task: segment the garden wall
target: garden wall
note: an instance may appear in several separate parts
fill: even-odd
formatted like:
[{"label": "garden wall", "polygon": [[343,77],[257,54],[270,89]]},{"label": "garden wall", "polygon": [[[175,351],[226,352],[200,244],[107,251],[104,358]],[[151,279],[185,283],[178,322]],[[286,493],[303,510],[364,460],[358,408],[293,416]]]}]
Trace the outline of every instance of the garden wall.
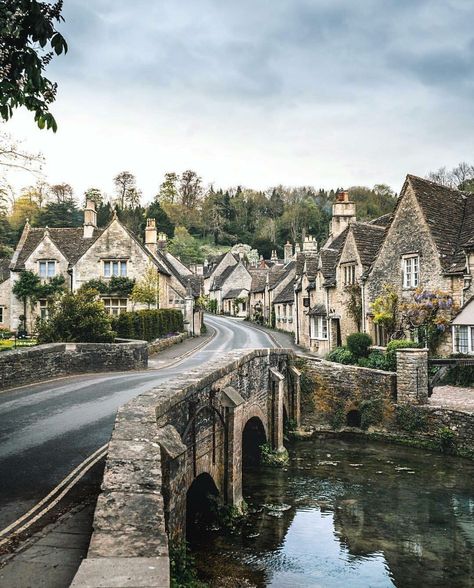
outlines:
[{"label": "garden wall", "polygon": [[0,390],[42,380],[79,373],[110,371],[123,371],[146,368],[148,361],[148,347],[146,342],[142,341],[118,341],[114,343],[56,343],[36,346],[26,349],[13,350],[0,354]]}]

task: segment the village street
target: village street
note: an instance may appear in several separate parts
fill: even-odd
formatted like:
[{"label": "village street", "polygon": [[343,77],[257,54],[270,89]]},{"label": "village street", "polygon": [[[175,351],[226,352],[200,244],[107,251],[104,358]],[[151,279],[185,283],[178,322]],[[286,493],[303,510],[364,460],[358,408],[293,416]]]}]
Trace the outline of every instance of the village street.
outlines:
[{"label": "village street", "polygon": [[[221,317],[206,317],[206,322],[211,332],[215,331],[209,342],[179,362],[177,346],[151,359],[148,371],[105,374],[92,374],[63,378],[48,382],[26,386],[0,394],[0,467],[2,474],[0,481],[0,531],[21,516],[46,495],[79,464],[109,440],[117,408],[132,398],[156,385],[172,378],[217,357],[224,352],[240,348],[258,348],[275,347],[277,343],[270,336],[246,323]],[[80,481],[74,492],[80,492],[80,485],[91,481],[87,477]],[[41,366],[38,366],[38,378],[41,378]]]}]

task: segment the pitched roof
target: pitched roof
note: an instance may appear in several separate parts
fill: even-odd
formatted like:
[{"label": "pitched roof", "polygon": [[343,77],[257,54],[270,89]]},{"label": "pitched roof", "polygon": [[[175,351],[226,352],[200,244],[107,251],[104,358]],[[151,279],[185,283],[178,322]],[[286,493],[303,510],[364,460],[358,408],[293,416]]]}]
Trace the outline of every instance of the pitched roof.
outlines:
[{"label": "pitched roof", "polygon": [[279,266],[275,266],[269,271],[268,276],[269,280],[268,281],[270,290],[276,287],[281,280],[286,276],[288,272],[285,268]]},{"label": "pitched roof", "polygon": [[10,276],[10,272],[9,267],[11,262],[11,258],[0,258],[0,283],[2,283],[7,280]]},{"label": "pitched roof", "polygon": [[293,278],[278,294],[273,301],[273,303],[286,303],[294,301],[294,287],[295,281]]},{"label": "pitched roof", "polygon": [[366,224],[375,225],[383,227],[387,227],[390,224],[393,217],[393,213],[388,213],[379,217],[366,222]]},{"label": "pitched roof", "polygon": [[408,174],[403,190],[404,192],[408,183],[411,186],[421,209],[439,253],[441,265],[446,272],[462,272],[465,266],[463,247],[463,241],[468,235],[472,235],[472,230],[474,226],[474,195],[465,193],[419,177]]},{"label": "pitched roof", "polygon": [[357,248],[361,261],[364,266],[368,266],[372,264],[381,246],[385,233],[385,228],[381,226],[358,222],[350,224],[350,229],[353,233]]},{"label": "pitched roof", "polygon": [[238,288],[236,289],[231,289],[223,298],[223,300],[229,299],[233,299],[238,298],[241,293],[245,290],[247,292],[249,291],[245,288]]},{"label": "pitched roof", "polygon": [[220,275],[215,277],[212,285],[210,289],[213,290],[220,290],[227,279],[232,273],[236,267],[235,265],[232,266],[227,266]]},{"label": "pitched roof", "polygon": [[251,290],[249,291],[256,293],[265,291],[268,269],[249,269],[249,273],[250,273],[252,277],[251,286]]}]

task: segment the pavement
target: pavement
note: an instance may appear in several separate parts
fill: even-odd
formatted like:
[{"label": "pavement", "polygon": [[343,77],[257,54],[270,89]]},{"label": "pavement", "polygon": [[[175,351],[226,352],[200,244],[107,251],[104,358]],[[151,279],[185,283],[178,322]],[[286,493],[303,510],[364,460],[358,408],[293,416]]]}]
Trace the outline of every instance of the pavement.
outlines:
[{"label": "pavement", "polygon": [[451,386],[440,386],[435,388],[432,395],[429,400],[429,405],[474,414],[474,388],[466,388]]},{"label": "pavement", "polygon": [[[0,546],[7,535],[2,535],[2,529],[16,525],[20,519],[69,476],[75,468],[81,468],[84,461],[108,442],[113,426],[117,408],[132,398],[158,384],[234,349],[290,346],[291,337],[256,327],[249,323],[215,316],[205,316],[209,331],[205,339],[191,339],[167,349],[151,359],[148,370],[118,373],[80,375],[25,386],[0,393]],[[73,489],[48,514],[17,538],[2,547],[4,555],[0,557],[0,588],[35,588],[39,586],[63,588],[68,585],[86,552],[91,532],[93,508],[89,499],[99,493],[103,458],[78,480]]]}]

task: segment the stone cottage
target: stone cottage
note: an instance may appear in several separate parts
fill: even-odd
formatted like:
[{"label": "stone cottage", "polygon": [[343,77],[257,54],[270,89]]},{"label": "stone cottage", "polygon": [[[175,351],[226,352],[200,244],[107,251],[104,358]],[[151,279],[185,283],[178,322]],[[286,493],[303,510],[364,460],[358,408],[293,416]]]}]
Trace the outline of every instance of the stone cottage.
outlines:
[{"label": "stone cottage", "polygon": [[[411,300],[416,289],[420,288],[428,291],[441,290],[449,293],[461,308],[473,297],[474,241],[474,195],[444,186],[413,175],[407,175],[382,243],[371,269],[363,280],[364,328],[378,345],[386,345],[389,334],[383,328],[374,324],[371,307],[375,299],[382,294],[384,285],[389,284],[398,295],[399,300]],[[445,335],[438,351],[445,354],[466,347],[462,340],[457,347],[450,330]],[[407,336],[416,337],[416,333],[406,332]]]},{"label": "stone cottage", "polygon": [[[27,221],[11,261],[8,295],[10,328],[18,329],[24,305],[13,295],[12,288],[23,270],[29,270],[39,275],[45,281],[59,275],[65,277],[67,290],[75,291],[91,279],[109,282],[114,277],[119,277],[140,280],[149,268],[155,269],[159,277],[159,305],[163,308],[176,307],[183,311],[188,330],[196,334],[200,331],[200,317],[195,304],[201,290],[199,279],[194,275],[166,250],[166,236],[157,233],[154,219],[148,219],[144,244],[115,216],[105,228],[97,228],[97,217],[94,203],[88,200],[85,210],[83,228],[32,228]],[[102,297],[106,310],[113,315],[141,306],[131,302],[127,296],[119,292],[112,292]],[[47,300],[39,300],[29,314],[28,329],[33,328],[35,316],[47,316]]]}]

